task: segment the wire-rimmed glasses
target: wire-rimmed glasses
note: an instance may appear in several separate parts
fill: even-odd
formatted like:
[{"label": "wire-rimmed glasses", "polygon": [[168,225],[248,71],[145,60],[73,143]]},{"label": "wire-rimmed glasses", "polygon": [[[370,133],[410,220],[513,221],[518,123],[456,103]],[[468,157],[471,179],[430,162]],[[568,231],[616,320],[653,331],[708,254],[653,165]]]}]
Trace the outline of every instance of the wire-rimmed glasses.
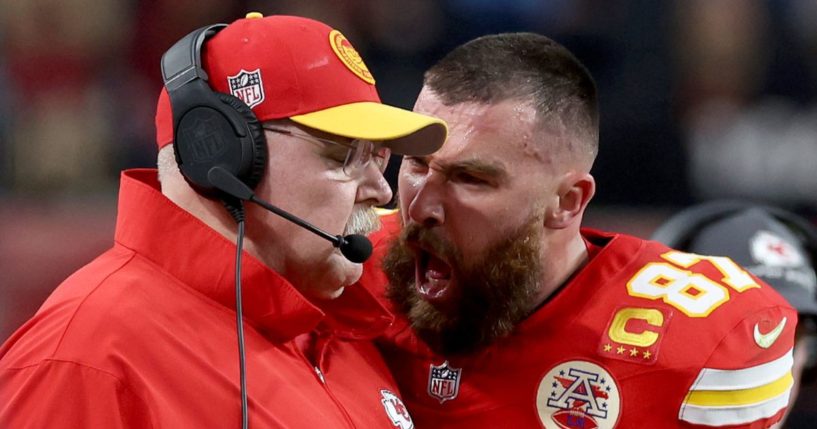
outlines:
[{"label": "wire-rimmed glasses", "polygon": [[342,142],[333,140],[295,132],[281,128],[264,126],[263,129],[269,131],[303,139],[308,141],[322,143],[328,145],[338,145],[347,148],[347,154],[343,163],[343,170],[346,175],[350,177],[359,177],[371,161],[376,167],[381,173],[385,171],[391,151],[386,147],[379,143],[368,140],[360,139],[355,139],[349,142]]}]

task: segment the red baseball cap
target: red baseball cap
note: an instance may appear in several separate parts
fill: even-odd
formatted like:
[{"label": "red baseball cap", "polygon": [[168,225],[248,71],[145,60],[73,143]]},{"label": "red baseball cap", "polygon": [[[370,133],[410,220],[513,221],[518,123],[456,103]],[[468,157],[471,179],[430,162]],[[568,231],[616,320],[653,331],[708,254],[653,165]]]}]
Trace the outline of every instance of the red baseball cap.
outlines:
[{"label": "red baseball cap", "polygon": [[[341,33],[318,21],[294,16],[275,16],[263,17],[260,13],[252,12],[230,24],[207,41],[203,49],[202,64],[209,77],[208,84],[215,91],[234,95],[246,103],[261,122],[273,119],[288,118],[295,122],[314,129],[345,137],[382,141],[395,153],[407,155],[427,155],[439,149],[447,138],[447,126],[443,120],[382,104],[378,95],[373,77],[358,53]],[[158,102],[156,117],[157,143],[160,149],[173,141],[173,118],[166,89],[162,89]]]}]

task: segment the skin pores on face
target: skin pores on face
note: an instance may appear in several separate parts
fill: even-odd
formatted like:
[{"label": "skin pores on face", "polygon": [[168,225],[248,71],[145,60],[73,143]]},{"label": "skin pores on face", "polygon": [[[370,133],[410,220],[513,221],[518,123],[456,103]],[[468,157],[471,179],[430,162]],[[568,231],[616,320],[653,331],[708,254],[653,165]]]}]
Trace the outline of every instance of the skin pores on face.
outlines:
[{"label": "skin pores on face", "polygon": [[[346,230],[353,211],[376,204],[386,204],[391,198],[391,190],[380,172],[371,165],[359,178],[348,178],[342,170],[342,162],[334,161],[321,154],[322,147],[303,140],[267,132],[270,153],[265,178],[255,191],[260,197],[285,210],[334,235]],[[341,294],[344,287],[357,281],[362,272],[362,266],[346,260],[330,242],[276,215],[248,205],[248,215],[256,218],[247,224],[248,249],[252,249],[268,265],[280,273],[308,297],[320,299],[335,298]]]},{"label": "skin pores on face", "polygon": [[463,103],[450,106],[444,105],[433,92],[424,90],[419,97],[414,110],[442,118],[449,124],[449,140],[438,152],[423,158],[405,157],[398,180],[401,210],[404,223],[415,222],[423,224],[439,223],[446,236],[468,257],[470,252],[480,252],[496,242],[499,237],[531,218],[534,209],[543,210],[556,189],[558,177],[555,173],[546,145],[542,144],[535,109],[514,99],[490,105],[475,103]]},{"label": "skin pores on face", "polygon": [[[449,124],[449,139],[441,150],[428,157],[404,157],[399,177],[401,215],[407,231],[418,230],[427,240],[402,240],[404,247],[394,249],[390,259],[394,271],[390,277],[395,284],[390,294],[428,340],[441,348],[465,350],[491,341],[494,337],[507,334],[515,323],[527,314],[527,306],[541,301],[538,291],[542,282],[549,279],[549,265],[534,263],[541,261],[557,263],[562,255],[551,253],[544,218],[547,209],[557,204],[564,166],[555,162],[558,153],[548,148],[561,146],[564,128],[558,122],[549,127],[542,126],[533,107],[518,100],[509,100],[493,104],[463,103],[447,106],[432,92],[424,90],[419,97],[414,110],[442,118]],[[514,251],[527,261],[519,271],[507,268],[519,265],[515,260],[502,261],[502,256],[516,243],[506,243],[510,237],[536,241]],[[491,277],[486,273],[474,276],[476,265],[493,266],[494,261],[505,275]],[[485,299],[499,288],[509,289],[498,294],[503,299]],[[507,285],[510,278],[521,287],[516,291]],[[443,243],[448,252],[437,249],[433,242]],[[469,313],[479,307],[480,318]],[[463,332],[476,333],[466,341]]]}]

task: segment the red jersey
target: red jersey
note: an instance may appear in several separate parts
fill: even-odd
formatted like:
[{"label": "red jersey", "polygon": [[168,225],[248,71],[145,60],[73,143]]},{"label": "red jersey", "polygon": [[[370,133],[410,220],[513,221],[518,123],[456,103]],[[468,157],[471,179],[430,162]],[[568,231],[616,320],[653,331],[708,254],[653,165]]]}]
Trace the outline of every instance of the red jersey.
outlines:
[{"label": "red jersey", "polygon": [[[18,330],[0,349],[0,428],[240,428],[241,418],[234,287],[235,245],[160,194],[155,169],[123,173],[114,247],[60,284],[31,320]],[[411,428],[411,421],[397,394],[396,385],[371,338],[381,334],[392,318],[363,288],[348,287],[342,296],[318,308],[304,298],[289,282],[245,252],[242,264],[245,343],[250,426],[256,428]]]},{"label": "red jersey", "polygon": [[[538,310],[517,326],[515,332],[479,352],[465,356],[442,356],[434,353],[413,334],[405,319],[397,321],[382,340],[382,348],[418,428],[654,428],[697,427],[766,428],[780,419],[787,405],[792,381],[790,372],[796,311],[769,287],[727,258],[703,256],[675,251],[657,243],[629,236],[582,229],[582,234],[592,250],[590,261]],[[382,258],[391,236],[399,229],[397,216],[383,218],[386,227],[373,237],[378,258]],[[381,297],[385,277],[371,268],[362,281]]]}]

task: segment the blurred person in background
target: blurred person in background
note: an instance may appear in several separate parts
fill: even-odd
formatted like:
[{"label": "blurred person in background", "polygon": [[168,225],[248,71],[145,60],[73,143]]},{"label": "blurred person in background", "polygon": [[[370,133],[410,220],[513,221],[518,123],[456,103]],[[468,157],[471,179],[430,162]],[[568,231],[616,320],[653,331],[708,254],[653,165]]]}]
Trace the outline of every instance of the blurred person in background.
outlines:
[{"label": "blurred person in background", "polygon": [[[793,384],[789,404],[795,404],[800,387],[813,385],[817,376],[817,276],[814,271],[817,261],[817,229],[806,220],[793,213],[780,208],[735,201],[712,201],[684,209],[673,216],[655,230],[651,238],[679,250],[697,254],[723,256],[728,257],[774,288],[796,308],[799,320],[795,335],[792,372]],[[756,330],[753,335],[760,336]]]},{"label": "blurred person in background", "polygon": [[813,23],[817,13],[814,3],[797,0],[770,1],[764,0],[690,0],[674,2],[673,49],[677,64],[676,109],[684,135],[684,146],[688,161],[688,176],[694,197],[700,199],[729,198],[753,198],[784,206],[805,206],[816,209],[817,179],[812,167],[817,163],[817,71],[814,66],[815,31],[799,31],[796,22],[807,21]]},{"label": "blurred person in background", "polygon": [[[451,131],[444,147],[432,155],[404,157],[398,177],[399,211],[382,217],[384,227],[372,236],[377,252],[361,281],[400,316],[379,343],[418,427],[453,428],[511,427],[580,428],[768,427],[782,418],[788,403],[796,312],[778,293],[729,260],[687,254],[629,235],[582,228],[583,217],[597,185],[590,171],[599,148],[599,116],[594,78],[567,49],[547,37],[531,33],[508,33],[481,37],[456,48],[428,70],[414,110],[445,119]],[[760,346],[751,333],[756,326],[764,336]],[[376,268],[380,258],[385,275]]]},{"label": "blurred person in background", "polygon": [[[128,16],[128,2],[124,0],[69,0],[57,2],[42,0],[0,0],[0,25],[3,35],[0,39],[0,46],[8,72],[9,92],[3,95],[14,101],[14,112],[9,118],[8,146],[0,147],[8,159],[3,176],[14,190],[38,193],[57,191],[79,193],[90,190],[97,191],[113,184],[114,145],[110,145],[120,128],[114,125],[114,97],[107,81],[116,74],[120,62],[110,60],[120,56],[130,28]],[[90,12],[94,19],[87,19]]]},{"label": "blurred person in background", "polygon": [[251,13],[231,24],[204,27],[179,40],[163,57],[161,70],[166,89],[160,93],[156,114],[158,169],[129,169],[121,175],[119,210],[113,247],[69,277],[50,296],[35,315],[0,346],[0,427],[131,428],[226,427],[293,428],[412,428],[412,424],[393,379],[371,339],[389,326],[392,317],[364,288],[350,287],[361,275],[363,254],[352,256],[305,229],[254,205],[245,209],[232,193],[234,185],[297,215],[307,216],[319,229],[347,234],[365,234],[377,226],[370,206],[386,204],[393,195],[382,174],[390,152],[423,156],[441,147],[447,132],[442,120],[381,104],[371,73],[353,46],[339,31],[312,19]]}]

